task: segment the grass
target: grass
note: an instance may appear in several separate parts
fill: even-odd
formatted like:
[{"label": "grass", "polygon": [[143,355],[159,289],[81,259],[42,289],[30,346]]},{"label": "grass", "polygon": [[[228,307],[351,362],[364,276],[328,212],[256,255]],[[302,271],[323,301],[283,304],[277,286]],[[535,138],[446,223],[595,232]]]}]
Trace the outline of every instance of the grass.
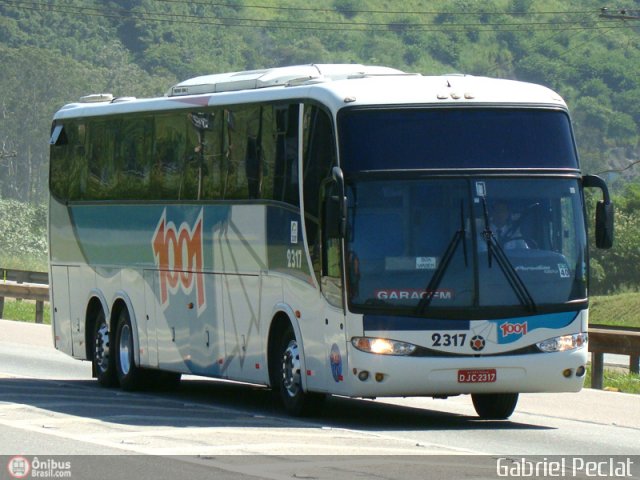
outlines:
[{"label": "grass", "polygon": [[[613,370],[605,368],[603,378],[604,390],[616,391],[635,394],[640,394],[640,375],[631,373],[622,369],[617,369]],[[588,365],[585,381],[584,388],[591,388],[591,366]]]},{"label": "grass", "polygon": [[589,323],[616,326],[640,328],[640,293],[636,292],[629,292],[606,296],[595,296],[591,298],[590,305]]},{"label": "grass", "polygon": [[[20,300],[7,299],[5,300],[2,318],[7,319],[35,323],[35,302]],[[43,322],[46,324],[50,324],[50,307],[47,301],[44,303]]]},{"label": "grass", "polygon": [[39,256],[23,257],[17,258],[13,256],[0,252],[0,267],[7,269],[12,269],[39,272],[48,272],[49,266],[46,252]]}]

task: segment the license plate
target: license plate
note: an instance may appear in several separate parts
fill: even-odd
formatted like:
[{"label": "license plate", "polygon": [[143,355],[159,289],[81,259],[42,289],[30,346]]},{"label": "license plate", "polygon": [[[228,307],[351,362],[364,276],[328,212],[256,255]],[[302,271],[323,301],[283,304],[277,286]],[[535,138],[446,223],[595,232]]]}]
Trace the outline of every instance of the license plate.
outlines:
[{"label": "license plate", "polygon": [[463,369],[458,371],[458,383],[491,383],[495,382],[497,377],[496,373],[496,369]]}]

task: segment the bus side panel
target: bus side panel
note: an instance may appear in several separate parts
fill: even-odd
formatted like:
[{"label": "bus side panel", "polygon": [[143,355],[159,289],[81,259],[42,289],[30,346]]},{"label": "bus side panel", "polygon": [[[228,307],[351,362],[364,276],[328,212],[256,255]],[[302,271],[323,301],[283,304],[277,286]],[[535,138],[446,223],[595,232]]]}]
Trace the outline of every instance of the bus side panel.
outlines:
[{"label": "bus side panel", "polygon": [[149,362],[146,358],[147,354],[146,346],[148,342],[147,339],[146,316],[145,301],[145,290],[144,275],[142,270],[127,268],[123,268],[120,273],[120,289],[115,295],[124,297],[123,299],[128,300],[133,311],[130,312],[131,317],[132,327],[136,330],[138,343],[138,352],[135,353],[138,365]]},{"label": "bus side panel", "polygon": [[190,333],[189,355],[187,363],[193,373],[206,376],[221,376],[221,361],[225,355],[222,290],[223,276],[214,274],[204,274],[203,279],[207,297],[206,309],[200,312],[194,312],[193,308],[188,313]]},{"label": "bus side panel", "polygon": [[[184,373],[192,373],[187,363],[190,358],[190,331],[189,322],[195,314],[194,310],[188,308],[190,302],[184,301],[181,297],[179,300],[169,301],[162,305],[156,305],[155,314],[150,322],[155,333],[148,336],[157,338],[157,345],[158,365],[160,369]],[[153,271],[154,279],[154,297],[160,298],[160,283],[158,279],[162,271]]]},{"label": "bus side panel", "polygon": [[68,267],[69,282],[70,290],[70,309],[71,329],[73,345],[73,357],[83,359],[87,359],[85,340],[87,338],[85,334],[86,328],[86,312],[90,289],[95,285],[95,273],[90,267]]},{"label": "bus side panel", "polygon": [[267,382],[269,381],[268,372],[269,361],[268,354],[268,347],[269,333],[271,326],[271,322],[282,304],[283,298],[283,282],[282,277],[274,275],[264,274],[261,279],[260,308],[262,329],[260,342],[262,342],[261,348],[264,355],[265,355],[264,376]]},{"label": "bus side panel", "polygon": [[262,337],[264,329],[260,323],[260,303],[261,281],[260,276],[240,275],[223,275],[224,307],[224,321],[226,352],[225,372],[229,378],[245,381],[260,383],[268,383],[268,373],[265,352],[265,344]]},{"label": "bus side panel", "polygon": [[156,295],[153,293],[158,290],[155,284],[156,272],[152,270],[144,270],[143,274],[144,280],[144,289],[145,315],[144,319],[139,319],[139,329],[143,324],[146,331],[146,346],[141,345],[141,348],[146,348],[146,355],[141,355],[141,365],[151,367],[159,367],[158,348],[158,337],[157,333],[158,323],[157,316],[160,309]]},{"label": "bus side panel", "polygon": [[325,337],[330,322],[327,310],[326,302],[318,289],[308,283],[296,278],[286,277],[283,286],[283,292],[284,302],[290,306],[299,318],[298,323],[302,337],[301,341],[304,355],[304,365],[306,376],[306,389],[326,393],[330,375],[329,359]]},{"label": "bus side panel", "polygon": [[232,205],[224,222],[217,223],[214,227],[213,236],[213,267],[215,271],[224,273],[220,277],[224,318],[224,331],[226,354],[223,368],[225,376],[238,380],[262,383],[266,383],[268,379],[264,349],[263,330],[260,324],[260,303],[261,281],[260,273],[268,268],[267,251],[268,246],[266,220],[267,207],[260,205]]},{"label": "bus side panel", "polygon": [[325,329],[324,346],[325,349],[324,354],[327,364],[327,379],[328,391],[332,393],[348,395],[352,386],[350,383],[353,379],[353,375],[350,374],[347,337],[345,325],[346,321],[343,310],[327,303],[325,309],[325,317],[328,321]]},{"label": "bus side panel", "polygon": [[148,366],[164,370],[216,377],[226,376],[224,371],[225,357],[223,312],[222,275],[212,274],[193,274],[201,276],[205,292],[206,303],[199,309],[197,303],[198,289],[194,288],[188,292],[179,290],[166,297],[164,304],[159,300],[162,298],[160,277],[169,273],[161,270],[145,270],[144,275],[145,282],[144,291],[145,315],[138,319],[140,329],[146,323],[146,335],[145,342],[148,352],[145,358]]},{"label": "bus side panel", "polygon": [[72,343],[70,301],[69,291],[68,268],[61,266],[51,266],[51,277],[50,281],[52,294],[52,324],[55,348],[69,355],[73,355]]}]

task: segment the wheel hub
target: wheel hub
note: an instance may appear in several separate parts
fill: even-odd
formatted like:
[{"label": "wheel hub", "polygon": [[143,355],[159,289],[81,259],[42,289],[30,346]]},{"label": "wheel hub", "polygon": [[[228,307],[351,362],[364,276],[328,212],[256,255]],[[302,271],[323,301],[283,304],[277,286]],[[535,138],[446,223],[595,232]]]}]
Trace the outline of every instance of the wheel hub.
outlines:
[{"label": "wheel hub", "polygon": [[109,333],[107,325],[103,322],[98,329],[95,338],[95,355],[96,364],[102,373],[108,369],[108,360],[110,351],[109,344]]},{"label": "wheel hub", "polygon": [[120,332],[119,349],[119,361],[121,373],[125,375],[129,373],[130,367],[130,354],[131,332],[129,325],[123,325]]},{"label": "wheel hub", "polygon": [[282,360],[282,385],[290,397],[294,397],[299,394],[301,388],[300,383],[301,379],[300,368],[300,359],[298,347],[295,340],[291,340],[284,352]]}]

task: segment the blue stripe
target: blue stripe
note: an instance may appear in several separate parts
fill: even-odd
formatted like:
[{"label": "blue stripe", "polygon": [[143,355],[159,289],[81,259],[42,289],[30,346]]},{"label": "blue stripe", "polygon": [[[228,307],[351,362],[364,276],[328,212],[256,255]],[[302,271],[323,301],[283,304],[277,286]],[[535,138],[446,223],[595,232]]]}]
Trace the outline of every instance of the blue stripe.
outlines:
[{"label": "blue stripe", "polygon": [[575,320],[579,312],[561,312],[528,317],[518,317],[510,319],[505,319],[491,322],[497,324],[498,339],[498,343],[503,344],[515,342],[520,339],[523,335],[522,333],[512,333],[504,335],[502,331],[502,326],[506,324],[520,325],[518,326],[526,325],[526,331],[530,332],[534,330],[543,328],[552,329],[558,329],[566,327]]},{"label": "blue stripe", "polygon": [[[363,323],[364,330],[383,331],[418,331],[435,330],[439,331],[454,330],[470,330],[471,321],[467,320],[460,320],[428,319],[417,317],[393,316],[364,314]],[[535,316],[519,317],[489,321],[499,327],[506,323],[521,324],[527,322],[529,331],[541,328],[559,329],[568,325],[574,321],[579,312],[562,312]],[[508,343],[517,339],[522,335],[512,335],[508,341],[499,333],[500,343]]]}]

